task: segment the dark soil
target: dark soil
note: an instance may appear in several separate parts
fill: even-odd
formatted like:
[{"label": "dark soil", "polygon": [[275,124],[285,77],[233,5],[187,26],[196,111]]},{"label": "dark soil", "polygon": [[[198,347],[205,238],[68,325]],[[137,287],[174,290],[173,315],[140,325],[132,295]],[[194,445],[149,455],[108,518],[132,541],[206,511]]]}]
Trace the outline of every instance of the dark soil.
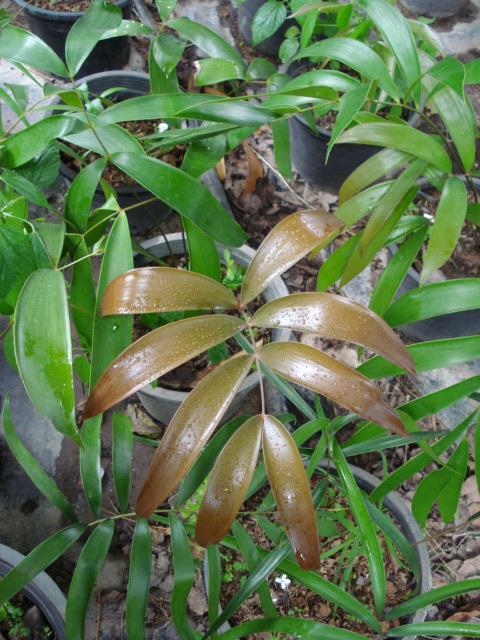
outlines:
[{"label": "dark soil", "polygon": [[[372,630],[306,587],[292,580],[285,590],[278,581],[282,573],[274,572],[269,579],[269,586],[279,614],[306,618],[359,633],[368,638],[374,638]],[[343,557],[341,549],[336,552],[335,548],[347,539],[348,532],[344,525],[335,521],[338,531],[330,536],[320,537],[321,555],[321,567],[318,575],[340,586],[368,607],[373,609],[373,597],[367,560],[361,551],[354,554],[353,564]],[[380,534],[387,578],[387,598],[388,606],[394,606],[409,598],[415,587],[415,581],[412,573],[390,555]],[[224,573],[221,595],[221,603],[223,608],[238,590],[248,574],[242,554],[231,550],[224,550],[222,565]],[[355,523],[345,498],[333,489],[329,489],[320,510],[328,522],[330,513],[341,511],[349,522]],[[233,626],[252,619],[263,617],[258,595],[254,594],[242,604],[229,621]],[[240,513],[239,519],[257,545],[267,550],[272,550],[275,546],[260,527],[253,516]],[[266,488],[243,505],[243,512],[250,512],[257,509],[267,492]],[[276,512],[267,512],[265,517],[278,525]],[[382,632],[398,625],[398,621],[383,623]],[[255,636],[249,635],[248,640],[255,640]],[[285,634],[284,638],[294,638]]]},{"label": "dark soil", "polygon": [[9,601],[5,606],[0,608],[0,638],[7,637],[12,640],[53,640],[57,637],[41,610],[24,594],[20,592]]},{"label": "dark soil", "polygon": [[65,12],[72,12],[87,11],[90,5],[90,0],[30,0],[30,4],[52,11]]}]

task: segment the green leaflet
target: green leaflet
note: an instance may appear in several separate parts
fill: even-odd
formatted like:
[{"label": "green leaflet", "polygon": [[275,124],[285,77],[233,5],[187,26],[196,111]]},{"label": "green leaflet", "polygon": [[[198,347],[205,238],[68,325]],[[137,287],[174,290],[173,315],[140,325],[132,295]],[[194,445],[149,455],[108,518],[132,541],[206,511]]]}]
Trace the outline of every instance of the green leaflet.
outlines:
[{"label": "green leaflet", "polygon": [[135,528],[131,551],[129,579],[128,581],[126,605],[126,625],[128,637],[137,640],[145,640],[145,619],[149,590],[152,559],[152,542],[147,519],[138,519]]},{"label": "green leaflet", "polygon": [[131,475],[131,468],[133,445],[132,423],[130,418],[126,414],[114,412],[112,420],[112,465],[115,489],[120,508],[123,513],[127,510],[130,489]]},{"label": "green leaflet", "polygon": [[382,615],[386,601],[386,580],[382,553],[375,528],[371,519],[360,491],[341,449],[335,440],[333,447],[333,459],[353,512],[358,526],[362,534],[369,566],[375,602],[375,609],[378,616]]},{"label": "green leaflet", "polygon": [[[407,349],[414,360],[417,373],[432,370],[470,361],[480,357],[480,336],[468,336],[459,338],[443,339],[408,345]],[[379,356],[374,356],[359,366],[356,370],[372,379],[376,379],[388,376],[400,375],[405,372],[400,368]]]},{"label": "green leaflet", "polygon": [[480,278],[470,278],[446,281],[426,285],[420,289],[414,289],[405,293],[397,299],[384,315],[384,319],[393,327],[447,314],[480,308]]},{"label": "green leaflet", "polygon": [[114,529],[114,521],[109,519],[102,522],[96,526],[84,546],[78,560],[71,581],[67,597],[67,602],[65,616],[65,631],[69,640],[84,640],[84,630],[85,618],[91,594],[109,549]]},{"label": "green leaflet", "polygon": [[75,400],[73,384],[72,351],[68,305],[65,283],[62,272],[45,269],[39,269],[32,274],[26,283],[20,295],[15,312],[14,340],[16,360],[22,380],[31,401],[39,410],[51,420],[56,429],[68,436],[81,446],[81,439],[77,429],[75,415]]},{"label": "green leaflet", "polygon": [[37,575],[51,564],[65,552],[82,534],[85,530],[86,526],[82,524],[72,524],[49,537],[36,547],[26,556],[24,560],[6,574],[2,579],[0,583],[0,606],[2,606],[7,602]]},{"label": "green leaflet", "polygon": [[437,208],[433,225],[430,232],[430,239],[423,258],[423,267],[420,280],[420,287],[429,279],[433,272],[447,262],[456,247],[466,217],[467,207],[467,192],[464,182],[456,177],[450,177],[445,182]]},{"label": "green leaflet", "polygon": [[433,137],[414,128],[407,124],[385,123],[372,122],[358,125],[343,133],[338,142],[343,143],[356,143],[392,147],[421,159],[437,168],[448,175],[452,170],[451,160],[442,145]]}]

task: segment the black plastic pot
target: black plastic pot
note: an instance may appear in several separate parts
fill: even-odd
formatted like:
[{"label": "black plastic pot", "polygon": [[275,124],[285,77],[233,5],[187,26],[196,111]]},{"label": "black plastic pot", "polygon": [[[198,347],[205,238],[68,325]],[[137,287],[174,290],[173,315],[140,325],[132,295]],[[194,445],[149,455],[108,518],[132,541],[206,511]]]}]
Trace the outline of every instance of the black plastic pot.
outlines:
[{"label": "black plastic pot", "polygon": [[[125,90],[115,95],[121,100],[148,94],[149,90],[149,76],[145,73],[125,71],[115,71],[96,74],[83,78],[82,83],[86,82],[92,94],[98,94],[112,87],[121,87]],[[161,201],[157,200],[127,212],[131,230],[135,233],[143,233],[165,219],[173,210]],[[136,183],[136,185],[116,187],[116,191],[121,208],[126,208],[153,197],[152,193]],[[74,179],[77,173],[62,161],[60,167],[60,174],[70,182]],[[93,207],[98,207],[106,201],[101,187],[96,190],[93,202]]]},{"label": "black plastic pot", "polygon": [[[416,341],[425,341],[437,339],[456,338],[456,337],[476,335],[480,334],[480,309],[444,315],[419,322],[401,326],[401,333]],[[411,290],[419,287],[420,279],[420,275],[415,268],[411,267],[408,272],[400,289],[399,295]],[[433,189],[432,185],[426,182],[421,182],[421,193],[427,196],[429,191]],[[480,178],[472,178],[475,184],[477,190],[480,194]],[[389,250],[391,253],[395,253],[397,249],[396,245],[390,245]],[[442,275],[439,271],[437,279],[441,279]]]},{"label": "black plastic pot", "polygon": [[[302,115],[296,115],[289,118],[291,152],[292,164],[301,176],[323,190],[336,194],[344,180],[361,164],[381,149],[381,147],[362,144],[335,144],[326,163],[328,146],[332,133],[318,125],[314,132]],[[308,65],[301,62],[289,66],[284,70],[292,77],[296,77],[308,70]],[[413,125],[418,121],[418,115],[414,114],[408,121]]]},{"label": "black plastic pot", "polygon": [[[45,572],[41,572],[21,590],[31,602],[39,608],[47,620],[55,634],[55,640],[66,640],[64,624],[66,599],[63,594],[53,580],[45,573]],[[0,543],[0,576],[3,576],[25,559],[25,556],[13,549]]]},{"label": "black plastic pot", "polygon": [[[395,520],[403,534],[412,545],[416,553],[420,569],[419,583],[417,587],[417,594],[423,594],[429,592],[432,587],[432,580],[430,559],[427,545],[418,524],[412,514],[410,506],[397,492],[391,492],[383,499],[383,506]],[[381,481],[371,474],[356,466],[349,465],[358,485],[366,494],[371,494]],[[420,623],[424,621],[426,616],[426,609],[421,609],[408,618],[410,623]],[[208,591],[208,563],[204,563],[205,584]],[[224,632],[231,628],[227,621],[219,630]],[[407,636],[402,640],[416,640],[417,636]],[[324,462],[321,466],[326,467],[328,463]],[[335,474],[335,470],[330,470]],[[221,613],[221,607],[218,612]]]},{"label": "black plastic pot", "polygon": [[[241,35],[248,44],[252,45],[252,22],[255,15],[258,10],[267,0],[245,0],[238,8],[238,24]],[[296,24],[295,20],[290,19],[285,21],[283,25],[270,37],[253,47],[259,52],[272,57],[278,57],[278,51],[284,39],[284,34],[289,27]]]},{"label": "black plastic pot", "polygon": [[344,180],[362,163],[382,148],[374,146],[358,144],[339,144],[335,145],[329,157],[328,162],[326,162],[328,144],[332,133],[318,126],[315,133],[308,125],[303,116],[295,115],[289,119],[292,163],[294,167],[302,177],[308,180],[314,185],[326,191],[337,193]]},{"label": "black plastic pot", "polygon": [[401,3],[408,9],[418,15],[434,17],[449,17],[457,14],[463,7],[466,3],[466,0],[401,0]]},{"label": "black plastic pot", "polygon": [[[55,11],[32,5],[24,0],[13,0],[24,11],[29,28],[32,32],[43,40],[65,61],[65,45],[67,36],[75,21],[81,17],[85,12],[79,11],[73,12]],[[99,42],[78,72],[76,77],[81,77],[110,69],[121,69],[126,65],[129,59],[129,37],[117,37]],[[116,4],[122,9],[123,19],[131,17],[131,0],[116,0]]]}]

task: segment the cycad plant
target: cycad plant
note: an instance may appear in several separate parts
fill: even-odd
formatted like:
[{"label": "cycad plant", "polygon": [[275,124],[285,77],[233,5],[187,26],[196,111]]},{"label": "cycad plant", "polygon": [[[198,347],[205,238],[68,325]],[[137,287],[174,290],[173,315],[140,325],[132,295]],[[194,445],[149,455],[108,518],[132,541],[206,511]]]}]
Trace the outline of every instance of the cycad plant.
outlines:
[{"label": "cycad plant", "polygon": [[136,508],[140,517],[147,517],[171,494],[205,445],[252,366],[258,368],[263,412],[246,422],[225,446],[216,463],[201,508],[197,525],[197,539],[204,546],[218,542],[229,529],[242,503],[253,475],[261,445],[268,475],[281,516],[299,563],[305,568],[317,568],[319,564],[318,536],[308,483],[298,451],[288,432],[276,418],[266,414],[260,370],[264,365],[289,380],[322,394],[359,415],[400,434],[406,434],[402,422],[370,381],[340,362],[311,346],[293,342],[255,343],[251,329],[281,327],[354,342],[383,355],[404,369],[413,371],[413,361],[394,332],[375,314],[355,303],[331,294],[304,293],[288,296],[263,305],[251,316],[247,305],[260,295],[270,281],[317,247],[327,244],[341,226],[331,214],[313,210],[297,212],[283,219],[264,240],[247,271],[239,296],[216,281],[187,271],[160,267],[138,268],[120,275],[106,288],[101,307],[102,316],[110,315],[193,310],[210,312],[163,326],[142,337],[120,354],[100,377],[85,405],[83,416],[86,420],[102,413],[143,386],[216,344],[244,332],[250,336],[249,351],[233,356],[201,381],[178,409],[159,446],[138,498]]}]

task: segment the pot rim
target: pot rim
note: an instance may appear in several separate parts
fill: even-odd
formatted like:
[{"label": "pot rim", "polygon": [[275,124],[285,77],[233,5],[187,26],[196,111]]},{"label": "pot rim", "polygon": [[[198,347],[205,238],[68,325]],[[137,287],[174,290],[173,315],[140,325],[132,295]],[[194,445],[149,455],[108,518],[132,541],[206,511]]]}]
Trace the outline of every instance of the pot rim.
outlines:
[{"label": "pot rim", "polygon": [[[140,389],[137,393],[143,394],[153,399],[163,400],[164,399],[180,403],[188,396],[189,391],[178,391],[160,386],[160,384],[154,388],[149,384]],[[236,252],[244,254],[251,261],[256,251],[247,245],[243,245],[239,247],[226,247],[219,243],[215,243],[221,256],[224,248],[228,248],[234,258]],[[254,371],[247,375],[237,393],[248,392],[254,388],[258,383],[258,372]],[[150,250],[154,247],[166,245],[165,239],[161,236],[157,236],[141,243],[144,249]],[[290,329],[272,330],[272,341],[288,341],[291,335]],[[183,239],[181,231],[175,233],[165,234],[168,241],[172,243],[183,243]],[[281,289],[285,289],[283,295],[288,295],[288,289],[281,278],[277,277],[273,282]]]},{"label": "pot rim", "polygon": [[[400,528],[410,542],[414,542],[420,567],[420,581],[418,594],[426,593],[432,589],[432,574],[428,546],[418,524],[413,516],[409,503],[396,491],[391,491],[385,496],[383,503],[389,512],[398,520]],[[380,480],[372,474],[354,465],[348,464],[362,491],[372,491],[380,484]],[[427,607],[419,610],[410,619],[412,623],[419,623],[425,620],[427,613]],[[203,572],[206,592],[208,598],[208,564],[204,563]],[[230,622],[226,621],[219,630],[223,632],[231,628]],[[417,636],[406,636],[403,640],[416,640]],[[327,466],[328,461],[324,461],[320,466]],[[219,616],[223,610],[219,604]],[[336,473],[335,469],[330,470]]]},{"label": "pot rim", "polygon": [[[54,21],[69,21],[73,22],[85,14],[87,11],[56,11],[33,5],[25,0],[12,0],[28,14],[41,18]],[[132,0],[113,0],[116,5],[123,9],[131,4]]]},{"label": "pot rim", "polygon": [[[65,640],[65,632],[64,625],[66,602],[66,598],[58,586],[46,572],[42,571],[23,587],[22,592],[42,611],[55,633],[56,640]],[[5,575],[5,573],[16,566],[25,559],[24,555],[14,549],[3,544],[0,544],[0,575]]]}]

